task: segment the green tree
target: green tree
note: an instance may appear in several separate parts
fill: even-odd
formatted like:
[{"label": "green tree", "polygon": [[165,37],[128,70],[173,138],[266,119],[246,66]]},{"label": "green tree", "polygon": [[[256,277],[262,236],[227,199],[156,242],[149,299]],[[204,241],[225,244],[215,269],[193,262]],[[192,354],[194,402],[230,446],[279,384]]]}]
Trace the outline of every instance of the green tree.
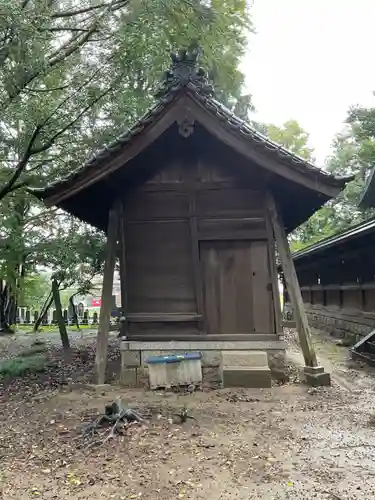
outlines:
[{"label": "green tree", "polygon": [[263,130],[270,139],[286,148],[286,149],[303,158],[310,161],[314,161],[313,156],[313,149],[308,146],[309,135],[299,124],[296,120],[287,120],[282,126],[278,126],[270,124],[263,125]]},{"label": "green tree", "polygon": [[237,67],[245,48],[246,30],[250,25],[245,0],[211,1],[210,6],[198,0],[110,0],[101,2],[86,0],[77,8],[75,2],[0,0],[1,19],[0,24],[0,200],[10,193],[25,185],[56,178],[71,170],[85,159],[94,147],[110,140],[142,114],[152,101],[156,83],[162,68],[169,64],[169,49],[186,46],[193,42],[201,45],[204,51],[203,64],[207,66],[218,90],[228,100],[240,98],[243,78]]},{"label": "green tree", "polygon": [[350,113],[347,126],[344,131],[336,136],[333,143],[333,153],[326,161],[326,170],[336,176],[341,177],[353,175],[355,177],[335,199],[328,202],[307,221],[303,224],[291,235],[292,247],[294,251],[300,250],[323,239],[343,231],[366,220],[374,214],[374,210],[362,210],[358,205],[364,188],[366,175],[372,167],[371,150],[370,144],[372,139],[362,133],[358,122],[353,120],[353,115]]},{"label": "green tree", "polygon": [[[209,3],[197,0],[84,0],[78,5],[72,1],[65,2],[0,0],[0,111],[0,211],[1,215],[0,236],[0,330],[11,323],[23,284],[30,273],[35,273],[41,263],[56,273],[64,260],[56,260],[60,248],[77,258],[77,266],[82,256],[78,251],[67,252],[73,233],[65,231],[74,223],[57,210],[46,210],[24,190],[25,186],[44,185],[65,175],[77,167],[100,145],[106,144],[132,124],[152,103],[160,74],[169,64],[169,50],[193,44],[199,44],[203,50],[202,65],[208,68],[210,76],[219,95],[233,107],[241,100],[243,77],[237,68],[245,49],[246,32],[251,26],[245,0],[213,0]],[[64,276],[64,284],[70,280]]]},{"label": "green tree", "polygon": [[31,273],[25,277],[20,295],[19,302],[19,307],[26,307],[35,310],[39,310],[42,306],[45,299],[50,289],[50,282],[46,274],[38,273]]}]

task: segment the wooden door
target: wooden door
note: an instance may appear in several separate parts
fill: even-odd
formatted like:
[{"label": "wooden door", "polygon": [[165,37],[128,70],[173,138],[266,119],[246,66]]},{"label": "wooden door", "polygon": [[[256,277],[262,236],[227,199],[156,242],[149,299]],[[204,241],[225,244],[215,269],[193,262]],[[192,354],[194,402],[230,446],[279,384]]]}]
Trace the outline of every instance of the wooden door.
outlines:
[{"label": "wooden door", "polygon": [[269,276],[267,248],[267,241],[206,241],[200,243],[200,256],[202,267],[206,328],[208,334],[232,334],[261,333],[268,334],[273,333],[272,308],[272,293]]}]

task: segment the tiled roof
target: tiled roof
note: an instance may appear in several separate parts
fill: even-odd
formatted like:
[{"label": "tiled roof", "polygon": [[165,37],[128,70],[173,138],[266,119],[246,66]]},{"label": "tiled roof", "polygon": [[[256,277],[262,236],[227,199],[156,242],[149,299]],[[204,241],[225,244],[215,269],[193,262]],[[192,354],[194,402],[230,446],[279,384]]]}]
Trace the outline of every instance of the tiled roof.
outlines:
[{"label": "tiled roof", "polygon": [[162,88],[155,96],[159,99],[134,126],[124,132],[112,142],[91,156],[85,164],[66,177],[56,181],[43,190],[38,189],[33,192],[44,199],[65,185],[74,183],[75,179],[86,171],[97,167],[113,157],[127,144],[137,136],[142,133],[144,129],[156,120],[170,103],[184,90],[189,92],[197,102],[224,123],[224,125],[240,136],[252,142],[252,144],[277,156],[297,171],[314,174],[324,181],[336,186],[344,187],[348,179],[339,179],[328,173],[269,139],[258,131],[247,122],[239,118],[231,111],[215,99],[212,86],[208,84],[203,70],[196,67],[196,55],[183,52],[178,55],[172,55],[172,67],[166,74]]},{"label": "tiled roof", "polygon": [[302,250],[295,252],[292,256],[295,261],[320,254],[331,248],[341,244],[345,244],[350,241],[357,238],[361,238],[371,233],[375,233],[375,217],[352,227],[333,236],[327,238]]}]

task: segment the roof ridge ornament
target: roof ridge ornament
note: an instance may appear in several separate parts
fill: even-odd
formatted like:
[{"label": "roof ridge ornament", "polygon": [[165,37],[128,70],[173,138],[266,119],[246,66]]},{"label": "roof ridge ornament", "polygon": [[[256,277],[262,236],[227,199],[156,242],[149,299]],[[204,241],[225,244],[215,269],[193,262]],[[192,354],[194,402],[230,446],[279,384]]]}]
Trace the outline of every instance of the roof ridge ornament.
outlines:
[{"label": "roof ridge ornament", "polygon": [[198,67],[198,61],[203,51],[198,46],[194,45],[187,49],[182,49],[176,52],[171,52],[171,66],[164,74],[164,78],[160,88],[155,94],[155,98],[162,98],[166,95],[183,87],[190,87],[198,93],[207,97],[214,97],[214,87],[209,83],[206,72],[203,68]]}]

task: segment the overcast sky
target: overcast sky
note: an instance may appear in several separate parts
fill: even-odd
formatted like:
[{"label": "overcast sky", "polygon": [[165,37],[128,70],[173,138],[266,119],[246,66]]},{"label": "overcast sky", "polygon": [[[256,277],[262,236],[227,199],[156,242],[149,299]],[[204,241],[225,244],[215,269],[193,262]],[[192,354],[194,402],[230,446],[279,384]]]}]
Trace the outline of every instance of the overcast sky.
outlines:
[{"label": "overcast sky", "polygon": [[372,93],[375,88],[375,0],[253,0],[252,17],[257,33],[250,38],[249,51],[245,58],[242,68],[246,75],[247,90],[253,95],[253,102],[257,109],[256,118],[262,121],[280,124],[289,119],[296,119],[310,134],[310,144],[314,149],[318,164],[322,164],[329,153],[334,135],[342,129],[348,108],[354,104],[375,105],[375,98]]}]

